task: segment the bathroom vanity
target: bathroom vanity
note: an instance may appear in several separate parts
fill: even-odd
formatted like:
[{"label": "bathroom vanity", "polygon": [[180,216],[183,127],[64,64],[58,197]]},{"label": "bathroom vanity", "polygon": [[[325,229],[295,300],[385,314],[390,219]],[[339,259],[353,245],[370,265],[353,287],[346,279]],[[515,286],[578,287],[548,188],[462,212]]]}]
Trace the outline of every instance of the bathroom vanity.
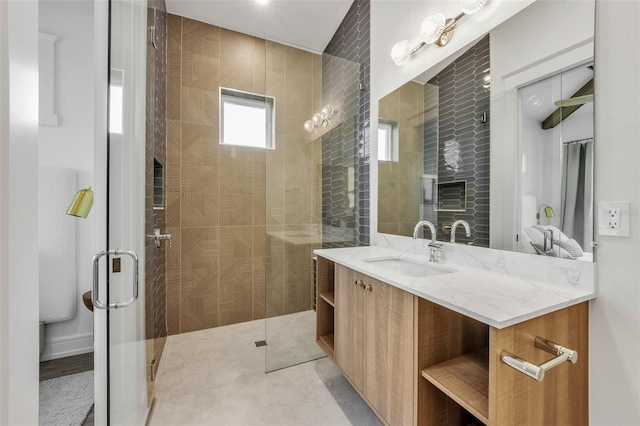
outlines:
[{"label": "bathroom vanity", "polygon": [[[489,425],[588,425],[588,301],[596,296],[593,291],[554,285],[526,278],[483,270],[451,262],[428,262],[420,257],[378,246],[317,250],[317,342],[383,422],[390,425],[463,425],[483,423]],[[558,343],[563,348],[550,348],[548,341]],[[547,362],[557,357],[556,364]]]}]

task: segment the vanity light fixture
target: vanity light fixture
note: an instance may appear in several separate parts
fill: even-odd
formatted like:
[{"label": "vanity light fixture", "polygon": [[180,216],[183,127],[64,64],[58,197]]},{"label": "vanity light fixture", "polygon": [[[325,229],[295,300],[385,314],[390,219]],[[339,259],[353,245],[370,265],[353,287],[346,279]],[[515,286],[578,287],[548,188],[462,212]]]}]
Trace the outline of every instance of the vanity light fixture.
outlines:
[{"label": "vanity light fixture", "polygon": [[435,44],[441,47],[446,45],[452,38],[456,25],[457,21],[466,15],[475,13],[481,9],[488,0],[460,0],[462,12],[453,19],[446,19],[442,13],[437,13],[433,15],[426,17],[422,23],[420,31],[421,41],[419,44],[412,48],[408,39],[399,42],[394,45],[391,51],[391,57],[395,64],[399,66],[406,64],[412,55],[427,44]]},{"label": "vanity light fixture", "polygon": [[311,132],[317,127],[321,126],[323,127],[327,127],[329,123],[335,112],[331,105],[327,105],[322,108],[320,112],[314,114],[310,120],[308,120],[304,123],[304,127],[306,131]]},{"label": "vanity light fixture", "polygon": [[538,211],[536,215],[537,223],[540,224],[541,213],[540,212],[543,207],[544,207],[544,211],[545,215],[547,218],[551,218],[555,216],[554,211],[550,206],[545,204],[541,204],[538,209]]}]

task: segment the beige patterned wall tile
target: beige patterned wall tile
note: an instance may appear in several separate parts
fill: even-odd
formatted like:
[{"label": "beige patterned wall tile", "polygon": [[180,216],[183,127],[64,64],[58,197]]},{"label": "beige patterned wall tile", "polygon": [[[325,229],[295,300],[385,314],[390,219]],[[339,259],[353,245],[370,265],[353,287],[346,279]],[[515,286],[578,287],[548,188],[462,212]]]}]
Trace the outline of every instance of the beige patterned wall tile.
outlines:
[{"label": "beige patterned wall tile", "polygon": [[185,297],[181,299],[181,327],[180,332],[183,333],[216,327],[219,325],[218,318],[218,302],[215,295],[209,295],[198,297]]},{"label": "beige patterned wall tile", "polygon": [[187,87],[183,86],[181,94],[181,117],[184,122],[198,123],[208,125],[217,126],[219,121],[218,114],[219,109],[218,105],[219,101],[219,95],[218,91],[211,91]]},{"label": "beige patterned wall tile", "polygon": [[181,298],[189,298],[207,296],[217,296],[218,290],[219,243],[218,236],[218,228],[211,227],[209,228],[183,228],[181,234]]},{"label": "beige patterned wall tile", "polygon": [[167,191],[180,191],[181,149],[181,125],[180,121],[174,120],[167,120],[166,127],[166,138],[167,162],[166,166],[167,170]]},{"label": "beige patterned wall tile", "polygon": [[219,253],[219,232],[217,227],[202,227],[198,228],[183,228],[181,231],[181,267],[183,271],[186,269],[212,269],[217,267],[217,261]]},{"label": "beige patterned wall tile", "polygon": [[253,256],[253,238],[254,234],[253,230],[254,226],[229,226],[229,227],[220,227],[220,259],[229,259],[244,258]]},{"label": "beige patterned wall tile", "polygon": [[299,312],[311,309],[312,295],[312,289],[311,272],[312,268],[311,259],[311,246],[296,247],[296,251],[289,249],[285,254],[285,278],[284,285],[285,313],[287,314]]},{"label": "beige patterned wall tile", "polygon": [[239,259],[221,259],[220,263],[219,306],[219,325],[225,325],[247,321],[252,319],[253,276],[253,262],[251,257]]},{"label": "beige patterned wall tile", "polygon": [[180,270],[167,270],[167,330],[170,335],[179,334],[180,332],[180,311],[181,307],[180,286]]},{"label": "beige patterned wall tile", "polygon": [[281,225],[285,223],[284,200],[284,194],[278,194],[277,198],[273,196],[267,197],[266,206],[266,212],[265,219],[266,225]]},{"label": "beige patterned wall tile", "polygon": [[379,198],[378,202],[379,216],[379,222],[399,222],[399,214],[398,207],[399,209],[398,199],[393,199]]},{"label": "beige patterned wall tile", "polygon": [[267,198],[266,194],[262,193],[254,193],[253,196],[253,204],[254,208],[253,215],[253,224],[256,225],[262,225],[262,226],[266,224],[266,218]]},{"label": "beige patterned wall tile", "polygon": [[181,120],[181,66],[182,66],[180,53],[172,53],[167,55],[168,66],[167,67],[167,120]]},{"label": "beige patterned wall tile", "polygon": [[317,54],[312,54],[312,109],[317,111],[321,110],[323,106],[322,93],[322,56]]},{"label": "beige patterned wall tile", "polygon": [[252,293],[252,320],[263,319],[265,316],[265,257],[254,257],[253,260]]},{"label": "beige patterned wall tile", "polygon": [[253,195],[251,194],[231,193],[233,194],[220,194],[220,226],[234,226],[253,225],[253,216],[254,212],[253,203]]},{"label": "beige patterned wall tile", "polygon": [[[284,254],[281,256],[267,256],[265,259],[265,314],[267,318],[282,315],[284,314]],[[266,240],[270,240],[268,236]]]},{"label": "beige patterned wall tile", "polygon": [[[400,222],[402,223],[398,223],[397,231],[392,234],[405,236],[409,237],[413,235],[413,230],[415,226],[416,222]],[[426,238],[431,238],[429,234],[425,234],[429,236]]]},{"label": "beige patterned wall tile", "polygon": [[187,18],[183,18],[182,39],[182,47],[184,52],[189,52],[210,57],[219,57],[220,53],[220,45],[221,29],[215,26]]},{"label": "beige patterned wall tile", "polygon": [[241,62],[224,61],[223,59],[220,66],[220,87],[249,92],[253,92],[253,71],[251,67]]},{"label": "beige patterned wall tile", "polygon": [[267,41],[266,46],[265,90],[267,95],[275,98],[276,112],[276,133],[284,133],[284,116],[286,102],[285,101],[285,76],[284,53],[284,46],[273,42]]},{"label": "beige patterned wall tile", "polygon": [[169,227],[179,227],[181,223],[181,219],[180,192],[174,191],[168,191],[166,194],[166,225]]},{"label": "beige patterned wall tile", "polygon": [[[204,160],[191,160],[183,159],[181,163],[181,192],[196,192],[214,194],[219,192],[219,168],[214,164],[202,164]],[[210,160],[206,162],[212,162]]]},{"label": "beige patterned wall tile", "polygon": [[220,63],[218,57],[210,57],[185,51],[182,55],[182,86],[213,91],[217,92],[220,84]]},{"label": "beige patterned wall tile", "polygon": [[396,222],[379,222],[378,225],[378,232],[397,235],[398,231],[398,223]]},{"label": "beige patterned wall tile", "polygon": [[254,194],[253,173],[253,157],[252,148],[238,147],[222,146],[220,152],[220,192],[227,194]]},{"label": "beige patterned wall tile", "polygon": [[199,160],[199,164],[214,166],[218,166],[219,148],[219,130],[217,126],[211,126],[184,122],[182,126],[182,135],[181,139],[182,155],[182,160]]},{"label": "beige patterned wall tile", "polygon": [[181,229],[177,227],[167,227],[166,232],[172,235],[172,244],[166,248],[166,265],[167,271],[175,271],[179,272],[181,267]]},{"label": "beige patterned wall tile", "polygon": [[266,254],[266,226],[253,226],[253,257],[260,257],[264,258]]},{"label": "beige patterned wall tile", "polygon": [[185,227],[219,226],[219,214],[220,210],[219,203],[219,194],[212,194],[196,192],[184,192],[181,194],[180,209],[180,226]]},{"label": "beige patterned wall tile", "polygon": [[398,200],[398,212],[399,222],[411,223],[416,224],[420,220],[420,216],[421,200],[417,198],[413,198],[409,199],[402,198]]},{"label": "beige patterned wall tile", "polygon": [[232,62],[244,65],[247,67],[251,67],[256,63],[254,41],[254,37],[249,35],[225,29],[221,29],[221,48],[220,57],[221,63]]},{"label": "beige patterned wall tile", "polygon": [[167,53],[170,54],[181,53],[182,47],[182,17],[173,14],[167,13]]}]

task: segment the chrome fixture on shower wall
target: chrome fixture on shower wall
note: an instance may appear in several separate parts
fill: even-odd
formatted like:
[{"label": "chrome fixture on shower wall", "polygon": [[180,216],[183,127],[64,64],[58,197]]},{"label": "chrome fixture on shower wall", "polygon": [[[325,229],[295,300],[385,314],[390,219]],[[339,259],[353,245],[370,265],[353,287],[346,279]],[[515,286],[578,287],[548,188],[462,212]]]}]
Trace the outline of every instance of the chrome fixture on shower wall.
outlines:
[{"label": "chrome fixture on shower wall", "polygon": [[435,44],[441,47],[446,45],[451,39],[455,30],[457,21],[466,15],[470,15],[480,10],[488,0],[460,0],[462,12],[453,19],[446,19],[442,13],[437,13],[433,15],[426,17],[422,23],[420,31],[422,41],[412,49],[409,40],[404,40],[399,42],[394,45],[391,51],[391,57],[396,65],[401,66],[407,63],[411,56],[427,44]]},{"label": "chrome fixture on shower wall", "polygon": [[317,127],[321,126],[323,127],[327,127],[329,123],[335,112],[331,105],[325,105],[319,113],[315,113],[310,120],[308,120],[304,123],[304,127],[306,131],[311,132]]}]

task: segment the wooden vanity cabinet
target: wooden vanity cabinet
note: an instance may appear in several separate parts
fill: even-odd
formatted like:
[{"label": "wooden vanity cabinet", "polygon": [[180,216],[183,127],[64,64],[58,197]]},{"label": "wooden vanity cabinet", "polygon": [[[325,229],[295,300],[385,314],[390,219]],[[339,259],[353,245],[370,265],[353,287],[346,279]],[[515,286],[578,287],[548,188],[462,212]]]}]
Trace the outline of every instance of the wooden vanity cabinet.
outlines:
[{"label": "wooden vanity cabinet", "polygon": [[[336,363],[350,382],[384,423],[391,425],[409,425],[428,426],[483,424],[494,426],[529,425],[588,425],[588,301],[504,328],[498,329],[318,256],[318,304],[317,317],[318,343]],[[537,335],[579,352],[577,364],[565,362],[548,371],[540,383],[500,361],[503,350],[532,363],[541,365],[555,356],[533,346]]]},{"label": "wooden vanity cabinet", "polygon": [[[418,413],[416,425],[464,425],[475,422],[474,417],[484,424],[493,426],[530,425],[588,425],[588,301],[501,329],[494,328],[421,298],[417,298],[417,366],[424,380],[418,383],[416,397]],[[506,351],[533,364],[541,365],[555,356],[534,346],[534,340],[539,336],[555,342],[578,352],[578,363],[565,362],[549,370],[541,383],[501,362],[502,351]]]},{"label": "wooden vanity cabinet", "polygon": [[346,376],[369,404],[386,423],[394,425],[413,424],[414,367],[413,362],[413,295],[387,284],[339,265],[336,265],[335,279],[336,285],[335,352],[336,362]]}]

